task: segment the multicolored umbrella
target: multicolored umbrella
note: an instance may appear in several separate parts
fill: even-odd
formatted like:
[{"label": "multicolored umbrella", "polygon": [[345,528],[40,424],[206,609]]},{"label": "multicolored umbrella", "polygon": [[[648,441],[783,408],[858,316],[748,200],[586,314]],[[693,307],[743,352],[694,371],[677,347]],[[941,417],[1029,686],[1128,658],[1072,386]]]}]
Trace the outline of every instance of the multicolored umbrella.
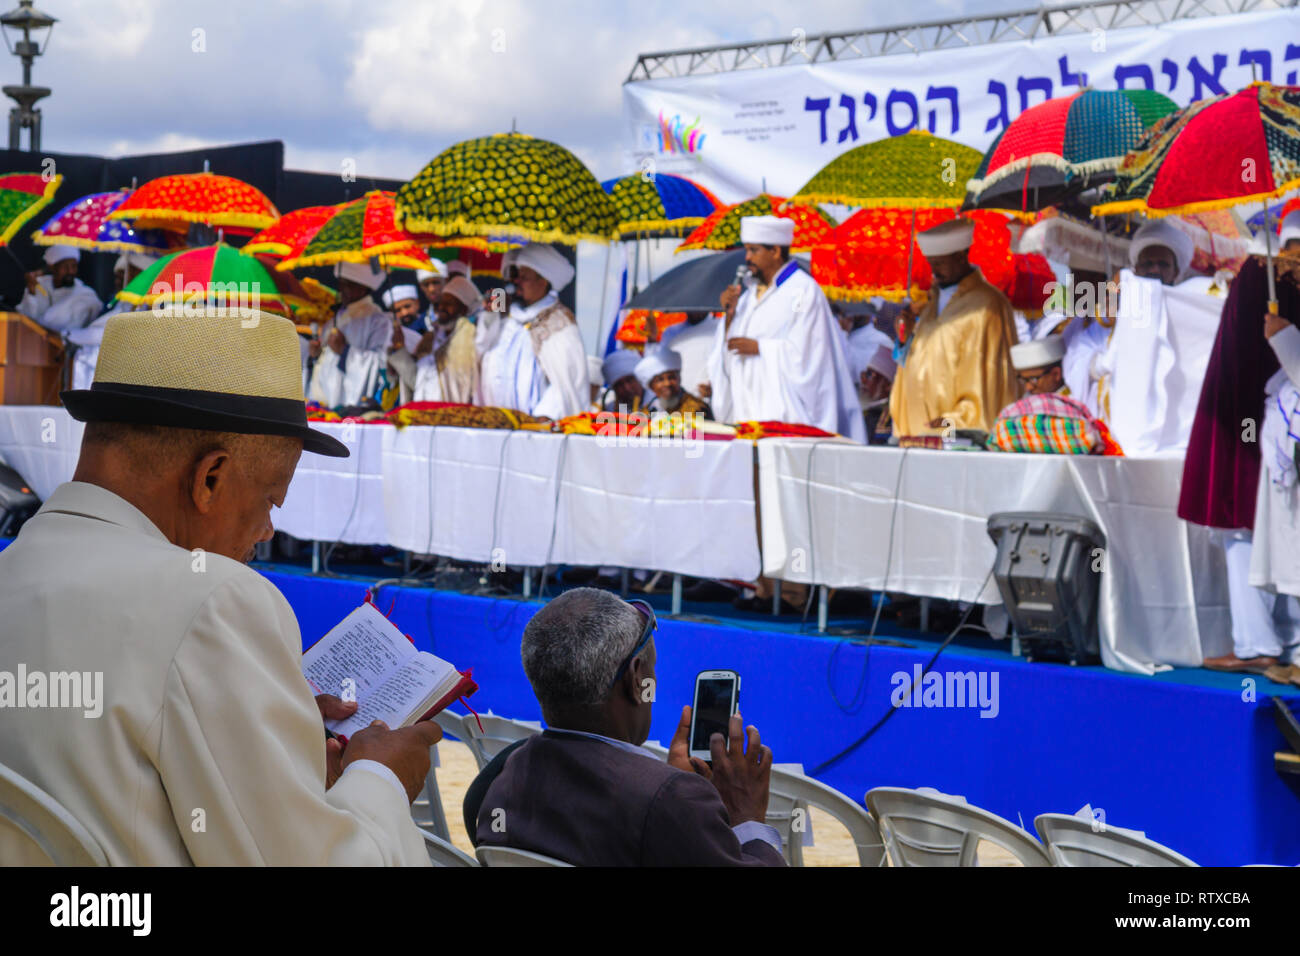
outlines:
[{"label": "multicolored umbrella", "polygon": [[969,147],[917,129],[905,134],[858,146],[838,156],[824,167],[791,197],[791,201],[809,203],[825,202],[862,207],[925,208],[947,207],[955,209],[961,206],[965,197],[967,181],[973,176],[981,161],[981,153]]},{"label": "multicolored umbrella", "polygon": [[667,174],[646,174],[636,173],[602,182],[601,186],[613,201],[619,212],[618,234],[620,239],[682,237],[699,225],[721,205],[713,194],[685,177]]},{"label": "multicolored umbrella", "polygon": [[341,208],[343,204],[306,207],[286,213],[269,226],[254,234],[240,250],[246,254],[288,257],[298,254],[331,216]]},{"label": "multicolored umbrella", "polygon": [[291,250],[276,268],[282,270],[311,266],[331,265],[342,262],[365,263],[377,258],[382,268],[429,268],[430,257],[417,243],[412,235],[394,223],[394,192],[373,190],[359,198],[337,206],[309,237],[304,229],[305,244]]},{"label": "multicolored umbrella", "polygon": [[131,195],[130,189],[116,191],[91,194],[81,198],[63,208],[32,234],[32,241],[39,245],[68,245],[100,252],[132,252],[158,256],[169,254],[184,246],[187,223],[176,221],[171,229],[156,228],[152,229],[134,228],[131,222],[108,219],[109,215]]},{"label": "multicolored umbrella", "polygon": [[144,183],[110,214],[110,219],[129,220],[147,220],[140,225],[151,225],[153,220],[177,220],[206,224],[215,228],[264,229],[279,218],[279,211],[260,190],[235,178],[205,172],[201,173],[169,175]]},{"label": "multicolored umbrella", "polygon": [[[920,232],[958,216],[951,208],[909,209],[863,209],[832,231],[825,243],[812,251],[812,274],[829,298],[845,301],[863,301],[877,296],[893,302],[922,298],[933,282],[929,264],[918,248],[911,249],[910,288],[905,278],[909,275],[909,240],[915,245],[912,223],[915,214],[915,228]],[[1011,253],[1011,235],[1005,215],[990,211],[976,211],[965,215],[975,221],[975,232],[969,260],[980,268],[986,280],[1007,294],[1014,307],[1030,313],[1040,312],[1047,297],[1046,286],[1056,278],[1045,258],[1037,254],[1025,255]]]},{"label": "multicolored umbrella", "polygon": [[1105,91],[1085,89],[1035,105],[1024,111],[1004,129],[990,147],[967,186],[971,205],[981,208],[1007,208],[1023,212],[1057,203],[1066,191],[1080,190],[1111,180],[1126,155],[1159,120],[1178,109],[1172,99],[1155,91],[1136,89]]},{"label": "multicolored umbrella", "polygon": [[582,240],[607,242],[615,236],[619,212],[594,176],[571,152],[551,142],[515,132],[464,141],[444,150],[396,194],[396,225],[428,239],[464,235],[574,244]]},{"label": "multicolored umbrella", "polygon": [[1110,199],[1092,208],[1096,215],[1136,211],[1152,216],[1198,212],[1269,200],[1300,186],[1300,87],[1253,83],[1242,90],[1194,103],[1158,122],[1121,163]]},{"label": "multicolored umbrella", "polygon": [[199,301],[215,305],[240,306],[285,315],[290,314],[290,305],[279,289],[274,277],[257,258],[244,255],[229,245],[218,243],[214,245],[180,251],[161,259],[135,277],[117,296],[129,304],[184,303]]},{"label": "multicolored umbrella", "polygon": [[19,229],[50,202],[62,182],[62,174],[46,179],[42,173],[13,173],[0,176],[0,246],[7,245]]},{"label": "multicolored umbrella", "polygon": [[740,221],[742,217],[772,215],[793,220],[795,224],[794,238],[790,251],[801,252],[810,250],[822,243],[836,224],[834,219],[818,206],[798,203],[765,193],[735,205],[720,207],[691,232],[675,252],[697,249],[726,250],[740,246]]}]

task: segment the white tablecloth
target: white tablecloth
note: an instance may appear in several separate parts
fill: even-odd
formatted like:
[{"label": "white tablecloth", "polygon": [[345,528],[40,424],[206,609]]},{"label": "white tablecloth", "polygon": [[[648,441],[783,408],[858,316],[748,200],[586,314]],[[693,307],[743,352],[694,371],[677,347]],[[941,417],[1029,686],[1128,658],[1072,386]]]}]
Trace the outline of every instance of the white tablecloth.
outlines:
[{"label": "white tablecloth", "polygon": [[38,497],[44,501],[57,486],[72,479],[78,459],[84,424],[76,421],[61,407],[39,406],[0,406],[0,459],[19,472]]},{"label": "white tablecloth", "polygon": [[439,427],[416,426],[386,432],[384,440],[384,495],[389,543],[403,549],[501,565],[575,564],[646,568],[703,576],[754,578],[759,562],[754,516],[752,446],[749,442],[624,442],[615,448],[594,437]]},{"label": "white tablecloth", "polygon": [[271,515],[276,528],[299,539],[365,545],[382,545],[387,541],[383,497],[383,434],[393,430],[388,425],[314,422],[310,426],[343,442],[351,452],[348,458],[337,458],[304,452],[300,458],[283,506]]},{"label": "white tablecloth", "polygon": [[[988,515],[1001,511],[1056,511],[1088,518],[1101,528],[1108,544],[1101,582],[1099,623],[1104,664],[1113,668],[1150,673],[1161,665],[1199,666],[1204,656],[1230,649],[1230,627],[1223,556],[1207,530],[1181,522],[1176,513],[1183,461],[1180,457],[1140,459],[909,450],[773,439],[758,444],[764,573],[781,579],[839,587],[882,588],[918,595],[994,604],[1000,600],[995,582],[987,576],[997,551],[985,528]],[[893,545],[888,547],[892,517]]]}]

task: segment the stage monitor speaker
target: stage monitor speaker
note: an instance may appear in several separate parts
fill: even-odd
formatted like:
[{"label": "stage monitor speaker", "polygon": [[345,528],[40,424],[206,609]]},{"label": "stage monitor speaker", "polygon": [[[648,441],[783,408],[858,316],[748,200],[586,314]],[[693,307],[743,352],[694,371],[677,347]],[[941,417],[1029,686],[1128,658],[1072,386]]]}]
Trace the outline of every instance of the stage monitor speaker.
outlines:
[{"label": "stage monitor speaker", "polygon": [[39,509],[41,502],[16,470],[0,462],[0,537],[14,537],[24,522]]},{"label": "stage monitor speaker", "polygon": [[1068,660],[1070,664],[1089,663],[1100,660],[1097,613],[1100,573],[1103,566],[1105,536],[1095,524],[1081,517],[1062,513],[995,513],[988,518],[987,530],[997,547],[994,575],[1003,601],[1026,659]]}]

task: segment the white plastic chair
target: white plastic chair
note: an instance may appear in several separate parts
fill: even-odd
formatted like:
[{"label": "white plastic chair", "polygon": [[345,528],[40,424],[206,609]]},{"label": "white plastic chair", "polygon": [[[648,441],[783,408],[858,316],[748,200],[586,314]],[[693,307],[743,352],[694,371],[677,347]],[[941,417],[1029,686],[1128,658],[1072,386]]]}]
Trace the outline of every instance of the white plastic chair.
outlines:
[{"label": "white plastic chair", "polygon": [[1044,843],[1053,866],[1069,867],[1197,867],[1196,863],[1176,852],[1149,839],[1142,832],[1105,825],[1099,827],[1094,820],[1064,814],[1042,814],[1035,818],[1035,826]]},{"label": "white plastic chair", "polygon": [[431,749],[431,761],[424,786],[411,806],[411,817],[418,827],[427,827],[437,836],[446,842],[452,840],[442,801],[436,775],[437,763],[437,752],[435,744]]},{"label": "white plastic chair", "polygon": [[18,830],[34,843],[50,862],[58,866],[108,866],[107,856],[90,832],[50,795],[7,766],[0,764],[0,820],[9,827]]},{"label": "white plastic chair", "polygon": [[[480,771],[499,753],[511,744],[541,732],[543,728],[539,722],[515,720],[487,713],[479,716],[477,720],[471,717],[461,719],[465,735],[462,739],[469,745]],[[483,725],[480,731],[479,722]]]},{"label": "white plastic chair", "polygon": [[479,846],[476,851],[479,863],[485,867],[562,867],[571,868],[572,864],[537,853],[513,848],[496,846]]},{"label": "white plastic chair", "polygon": [[1041,843],[1023,829],[992,813],[967,803],[963,797],[943,794],[931,788],[916,789],[881,787],[867,792],[865,801],[875,818],[893,866],[978,866],[977,849],[980,840],[987,840],[1011,853],[1025,866],[1046,867],[1052,864]]},{"label": "white plastic chair", "polygon": [[766,822],[781,831],[784,855],[790,866],[803,866],[803,836],[809,824],[808,810],[812,806],[824,811],[839,821],[848,829],[857,849],[860,867],[884,866],[885,862],[884,845],[876,822],[864,808],[839,791],[804,774],[802,764],[777,764],[773,766]]},{"label": "white plastic chair", "polygon": [[448,840],[444,840],[427,830],[419,828],[425,842],[426,850],[431,864],[436,867],[478,867],[479,863],[472,857],[457,848]]}]

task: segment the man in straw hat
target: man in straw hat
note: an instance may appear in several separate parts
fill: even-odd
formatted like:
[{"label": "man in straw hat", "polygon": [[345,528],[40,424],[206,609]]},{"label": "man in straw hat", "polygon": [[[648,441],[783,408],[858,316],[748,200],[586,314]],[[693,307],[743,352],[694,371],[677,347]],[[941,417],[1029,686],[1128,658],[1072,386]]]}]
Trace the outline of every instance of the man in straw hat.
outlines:
[{"label": "man in straw hat", "polygon": [[890,411],[896,436],[934,434],[953,428],[991,430],[999,411],[1018,397],[1009,351],[1017,339],[1012,307],[1004,294],[988,283],[969,259],[975,223],[960,217],[917,234],[917,242],[931,269],[934,281],[930,296],[910,329],[910,312],[903,315],[905,350],[891,392]]},{"label": "man in straw hat", "polygon": [[56,245],[48,247],[44,254],[45,270],[28,272],[25,277],[26,290],[16,309],[51,331],[60,332],[85,326],[99,314],[103,307],[95,292],[77,277],[80,253],[76,247],[65,245]]},{"label": "man in straw hat", "polygon": [[515,289],[508,312],[497,325],[495,337],[481,353],[481,385],[483,404],[519,410],[534,416],[557,420],[583,412],[589,403],[589,382],[585,348],[572,312],[558,301],[558,293],[574,279],[574,268],[562,254],[549,245],[534,242],[517,251],[509,267]]},{"label": "man in straw hat", "polygon": [[313,341],[309,352],[315,361],[307,397],[327,408],[356,405],[376,392],[381,371],[385,368],[393,332],[391,316],[379,307],[371,296],[384,282],[386,276],[372,261],[368,264],[340,263],[336,268],[340,306],[323,341]]},{"label": "man in straw hat", "polygon": [[[424,782],[439,727],[428,722],[393,731],[376,724],[352,736],[345,746],[326,738],[321,719],[355,712],[336,698],[314,700],[301,671],[301,637],[291,606],[270,582],[246,565],[257,543],[272,537],[271,509],[282,504],[302,451],[346,457],[347,447],[306,425],[295,327],[286,319],[244,310],[210,309],[197,316],[147,311],[119,314],[108,322],[92,388],[62,393],[68,411],[86,424],[74,480],[58,487],[0,558],[0,671],[75,676],[82,692],[72,705],[0,708],[0,761],[50,794],[86,828],[113,865],[424,864],[428,859],[408,807]],[[17,829],[0,828],[0,859],[13,863],[37,860],[35,844]]]},{"label": "man in straw hat", "polygon": [[865,443],[866,434],[855,386],[846,360],[841,333],[820,287],[788,255],[794,232],[793,220],[772,216],[742,217],[740,236],[746,252],[745,262],[756,284],[742,292],[737,285],[730,286],[721,298],[727,317],[718,327],[709,361],[710,402],[719,421],[772,420],[809,425]]}]

